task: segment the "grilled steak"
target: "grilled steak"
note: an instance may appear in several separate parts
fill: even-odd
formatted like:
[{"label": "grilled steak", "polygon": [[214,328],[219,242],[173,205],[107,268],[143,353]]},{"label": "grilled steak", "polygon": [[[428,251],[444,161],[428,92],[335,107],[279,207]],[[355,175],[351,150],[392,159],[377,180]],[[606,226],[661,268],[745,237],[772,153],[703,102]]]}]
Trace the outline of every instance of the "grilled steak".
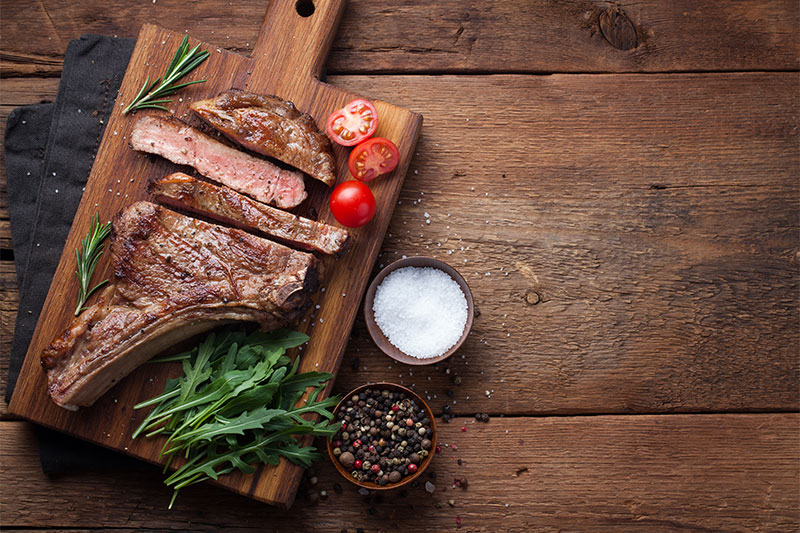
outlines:
[{"label": "grilled steak", "polygon": [[235,142],[251,150],[277,159],[305,172],[329,186],[334,184],[336,179],[335,161],[328,137],[318,129],[312,117],[297,110],[292,103],[273,96],[264,96],[232,90],[213,98],[192,103],[191,109],[206,121]]},{"label": "grilled steak", "polygon": [[247,229],[254,229],[303,249],[317,251],[327,254],[340,254],[349,242],[349,235],[346,230],[296,216],[290,213],[254,201],[228,188],[207,183],[181,173],[175,173],[166,177],[150,182],[147,190],[165,204],[215,218],[223,222]]},{"label": "grilled steak", "polygon": [[170,117],[145,116],[136,121],[130,140],[131,146],[136,150],[159,155],[177,164],[193,166],[200,174],[265,203],[271,203],[279,207],[289,209],[299,204],[307,197],[301,172],[281,169],[272,163],[232,148],[188,125]]},{"label": "grilled steak", "polygon": [[49,393],[56,404],[69,409],[90,405],[117,382],[150,357],[177,342],[221,324],[237,321],[256,321],[265,330],[275,329],[298,319],[311,303],[310,293],[316,289],[318,261],[311,254],[300,252],[238,230],[219,226],[184,216],[148,202],[138,202],[118,214],[114,221],[111,249],[114,273],[113,278],[96,303],[84,312],[42,352],[41,362],[47,374]]}]

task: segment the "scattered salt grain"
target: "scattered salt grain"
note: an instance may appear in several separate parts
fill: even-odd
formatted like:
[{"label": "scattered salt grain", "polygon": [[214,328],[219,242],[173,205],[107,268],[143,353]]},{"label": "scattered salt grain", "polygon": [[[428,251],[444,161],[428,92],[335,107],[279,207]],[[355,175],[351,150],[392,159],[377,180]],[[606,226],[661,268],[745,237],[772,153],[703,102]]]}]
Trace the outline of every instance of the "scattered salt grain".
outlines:
[{"label": "scattered salt grain", "polygon": [[462,335],[467,319],[467,303],[464,294],[457,283],[445,272],[432,268],[405,267],[390,273],[377,288],[373,305],[376,323],[392,344],[406,354],[422,359],[437,357],[452,347]]}]

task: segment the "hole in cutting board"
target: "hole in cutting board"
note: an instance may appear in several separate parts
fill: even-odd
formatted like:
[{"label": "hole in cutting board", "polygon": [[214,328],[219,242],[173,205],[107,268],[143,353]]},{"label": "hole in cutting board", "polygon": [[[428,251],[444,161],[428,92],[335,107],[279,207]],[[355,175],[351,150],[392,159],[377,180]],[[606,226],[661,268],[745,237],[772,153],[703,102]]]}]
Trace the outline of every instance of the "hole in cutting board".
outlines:
[{"label": "hole in cutting board", "polygon": [[311,16],[315,12],[315,8],[314,4],[312,0],[298,0],[295,5],[296,11],[300,16],[305,18]]}]

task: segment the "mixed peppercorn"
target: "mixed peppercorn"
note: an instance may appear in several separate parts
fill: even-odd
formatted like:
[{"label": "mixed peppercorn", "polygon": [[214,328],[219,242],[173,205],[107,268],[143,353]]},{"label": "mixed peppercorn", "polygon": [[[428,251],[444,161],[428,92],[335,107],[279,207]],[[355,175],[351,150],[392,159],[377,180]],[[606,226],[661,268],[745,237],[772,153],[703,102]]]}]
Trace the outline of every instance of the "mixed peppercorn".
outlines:
[{"label": "mixed peppercorn", "polygon": [[349,471],[354,479],[363,482],[371,482],[381,486],[399,482],[404,478],[417,472],[433,447],[431,421],[422,407],[404,392],[368,388],[356,395],[350,397],[336,415],[342,426],[332,439],[333,453],[345,469]]}]

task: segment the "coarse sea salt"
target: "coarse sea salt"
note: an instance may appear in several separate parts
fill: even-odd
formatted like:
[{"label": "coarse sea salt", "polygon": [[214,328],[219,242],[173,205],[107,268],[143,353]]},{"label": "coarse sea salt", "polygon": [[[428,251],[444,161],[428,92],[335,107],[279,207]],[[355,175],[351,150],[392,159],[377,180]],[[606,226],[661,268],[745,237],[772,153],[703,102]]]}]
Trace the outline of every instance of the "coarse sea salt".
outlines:
[{"label": "coarse sea salt", "polygon": [[430,359],[441,355],[456,344],[464,331],[467,319],[467,303],[466,298],[458,283],[446,273],[438,269],[427,267],[403,267],[392,272],[378,285],[373,303],[373,310],[376,323],[392,344],[406,354],[421,359]]}]

